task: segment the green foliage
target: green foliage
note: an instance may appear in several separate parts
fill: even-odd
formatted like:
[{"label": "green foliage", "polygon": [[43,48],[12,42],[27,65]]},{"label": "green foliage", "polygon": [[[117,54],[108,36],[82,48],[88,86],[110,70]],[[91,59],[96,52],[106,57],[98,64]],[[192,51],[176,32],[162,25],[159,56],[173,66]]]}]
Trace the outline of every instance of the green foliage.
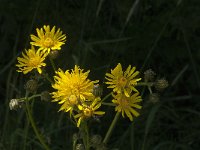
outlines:
[{"label": "green foliage", "polygon": [[[109,143],[110,148],[137,150],[196,150],[200,149],[200,133],[199,129],[200,123],[200,103],[199,99],[200,79],[200,16],[200,1],[196,0],[142,0],[112,1],[98,0],[100,1],[88,0],[82,1],[74,0],[64,1],[46,0],[28,1],[24,0],[16,1],[1,0],[0,11],[0,46],[1,50],[0,59],[0,135],[0,150],[17,150],[42,149],[41,145],[38,141],[34,134],[30,124],[26,118],[26,112],[22,109],[15,111],[9,111],[9,99],[23,97],[24,85],[26,77],[16,72],[15,64],[16,58],[24,48],[28,48],[30,39],[29,34],[35,32],[36,27],[41,27],[45,24],[55,25],[61,28],[67,36],[67,41],[55,63],[63,69],[70,68],[75,64],[79,65],[83,68],[91,70],[91,79],[100,79],[103,83],[106,71],[120,62],[125,66],[129,64],[134,65],[141,69],[141,77],[143,77],[142,72],[150,68],[154,69],[158,76],[165,77],[171,85],[161,94],[159,104],[153,104],[149,103],[146,89],[144,89],[144,106],[139,117],[132,124],[127,120],[121,120],[117,126],[115,131]],[[33,110],[33,115],[39,128],[52,150],[68,149],[72,149],[72,134],[77,131],[70,121],[69,116],[61,112],[57,112],[58,106],[49,102],[43,102],[35,98]],[[101,122],[91,132],[105,136],[106,130],[110,124],[110,120],[114,115],[114,109],[107,117],[101,118]],[[46,87],[42,85],[39,90],[50,87],[50,85]],[[108,92],[104,88],[104,95]]]}]

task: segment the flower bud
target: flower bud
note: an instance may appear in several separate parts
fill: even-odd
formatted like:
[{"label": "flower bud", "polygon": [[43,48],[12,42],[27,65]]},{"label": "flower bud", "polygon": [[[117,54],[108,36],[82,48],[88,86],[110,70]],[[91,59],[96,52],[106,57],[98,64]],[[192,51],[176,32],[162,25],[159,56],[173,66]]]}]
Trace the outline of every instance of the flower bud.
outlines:
[{"label": "flower bud", "polygon": [[145,71],[144,74],[144,78],[146,82],[151,81],[153,81],[155,77],[156,73],[151,69],[149,69]]},{"label": "flower bud", "polygon": [[153,93],[149,95],[149,101],[153,103],[157,103],[159,101],[160,95],[157,93]]},{"label": "flower bud", "polygon": [[106,144],[101,143],[103,144],[98,145],[96,148],[96,150],[108,150],[108,148],[104,145]]},{"label": "flower bud", "polygon": [[32,79],[28,81],[27,81],[24,87],[25,87],[25,88],[28,92],[33,93],[37,90],[38,86],[38,84],[36,80]]},{"label": "flower bud", "polygon": [[43,91],[41,94],[41,100],[44,101],[50,101],[51,100],[51,96],[49,92],[47,91]]},{"label": "flower bud", "polygon": [[57,50],[52,50],[51,52],[50,50],[49,57],[52,59],[56,59],[58,57],[59,53],[59,51]]},{"label": "flower bud", "polygon": [[154,85],[157,91],[162,92],[165,88],[169,87],[167,86],[169,85],[167,80],[163,78],[161,79],[156,80],[155,85]]},{"label": "flower bud", "polygon": [[93,89],[93,93],[95,96],[96,97],[101,97],[101,96],[103,92],[103,91],[102,87],[98,84],[94,85]]},{"label": "flower bud", "polygon": [[96,147],[101,144],[102,140],[102,137],[99,135],[92,135],[91,139],[90,140],[91,145],[94,147]]}]

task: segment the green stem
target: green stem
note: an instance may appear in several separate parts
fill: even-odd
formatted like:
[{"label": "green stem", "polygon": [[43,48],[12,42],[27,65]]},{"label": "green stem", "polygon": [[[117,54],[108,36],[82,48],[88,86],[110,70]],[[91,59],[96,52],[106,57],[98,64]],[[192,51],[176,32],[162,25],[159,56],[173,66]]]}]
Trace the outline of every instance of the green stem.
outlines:
[{"label": "green stem", "polygon": [[141,82],[137,83],[136,87],[137,86],[153,86],[154,82]]},{"label": "green stem", "polygon": [[51,83],[53,83],[53,80],[50,78],[49,77],[47,74],[41,74]]},{"label": "green stem", "polygon": [[24,137],[24,141],[23,144],[24,142],[23,146],[23,150],[26,150],[27,141],[28,133],[29,129],[28,131],[30,123],[30,122],[29,119],[26,124]]},{"label": "green stem", "polygon": [[89,138],[89,133],[87,123],[85,127],[86,137],[86,144],[87,142],[86,150],[89,150],[90,149]]},{"label": "green stem", "polygon": [[26,101],[26,106],[28,118],[30,122],[37,137],[40,142],[46,150],[50,150],[50,148],[45,144],[44,140],[41,135],[40,135],[38,130],[33,119],[30,108],[28,100],[27,96],[28,98],[28,93],[26,93],[26,99],[25,103]]},{"label": "green stem", "polygon": [[39,97],[42,95],[40,94],[36,94],[34,95],[30,96],[32,97],[25,98],[29,100],[28,101],[34,98]]},{"label": "green stem", "polygon": [[117,122],[119,118],[120,114],[120,112],[117,112],[109,128],[103,141],[104,144],[108,144],[107,143],[112,133],[113,129],[114,129]]},{"label": "green stem", "polygon": [[151,86],[148,86],[148,91],[149,89],[150,94],[152,94],[152,91]]},{"label": "green stem", "polygon": [[111,103],[102,102],[102,105],[111,106],[117,106],[115,104]]},{"label": "green stem", "polygon": [[109,98],[112,94],[112,92],[108,94],[102,99],[102,102]]},{"label": "green stem", "polygon": [[77,140],[74,140],[73,143],[73,150],[76,150],[76,146]]},{"label": "green stem", "polygon": [[85,148],[85,150],[89,150],[90,149],[89,140],[89,134],[88,130],[87,123],[85,120],[82,124],[83,126],[82,125],[83,131],[83,141]]},{"label": "green stem", "polygon": [[37,94],[33,95],[30,97],[19,98],[19,100],[18,98],[19,102],[23,102],[27,100],[29,101],[34,98],[39,97],[42,95],[40,94]]},{"label": "green stem", "polygon": [[145,150],[146,137],[146,135],[145,135],[142,145],[142,146],[141,150]]},{"label": "green stem", "polygon": [[[149,91],[151,95],[152,93],[152,89],[151,88],[154,84],[154,82],[140,82],[135,86],[147,86],[147,87]],[[142,93],[144,93],[144,88],[143,91]]]},{"label": "green stem", "polygon": [[54,71],[56,71],[55,63],[54,62],[52,58],[50,56],[49,59]]}]

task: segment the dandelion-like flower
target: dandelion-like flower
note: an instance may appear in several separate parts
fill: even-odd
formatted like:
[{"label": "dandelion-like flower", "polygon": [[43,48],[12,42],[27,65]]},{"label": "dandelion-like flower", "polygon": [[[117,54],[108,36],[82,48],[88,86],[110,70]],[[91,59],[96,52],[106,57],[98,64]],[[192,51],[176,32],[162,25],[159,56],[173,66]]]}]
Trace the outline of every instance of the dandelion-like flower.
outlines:
[{"label": "dandelion-like flower", "polygon": [[42,67],[46,66],[46,62],[45,64],[44,61],[47,55],[48,54],[40,51],[36,51],[33,45],[31,48],[32,49],[25,50],[25,53],[22,52],[22,56],[24,57],[17,57],[18,63],[20,63],[15,65],[20,69],[16,70],[19,72],[23,72],[24,74],[28,74],[27,73],[32,71],[33,69],[37,69],[37,70],[41,75],[42,71],[41,67]]},{"label": "dandelion-like flower", "polygon": [[135,109],[140,109],[143,107],[138,104],[138,103],[142,101],[141,95],[140,97],[139,94],[140,93],[136,93],[132,95],[129,96],[131,97],[127,97],[126,95],[119,93],[117,95],[113,95],[114,99],[112,101],[115,105],[116,103],[115,111],[120,112],[122,112],[122,116],[125,117],[125,115],[124,115],[125,113],[132,122],[133,120],[134,115],[135,117],[139,116],[139,113],[134,109],[137,108]]},{"label": "dandelion-like flower", "polygon": [[33,35],[30,35],[31,39],[34,42],[30,42],[31,44],[32,45],[41,47],[38,49],[41,50],[48,51],[49,54],[50,50],[60,50],[62,45],[65,44],[66,39],[66,35],[64,34],[62,34],[62,30],[61,32],[59,27],[57,31],[56,30],[54,25],[50,31],[50,26],[48,25],[44,25],[43,28],[39,29],[38,28],[36,29],[37,33],[37,36]]},{"label": "dandelion-like flower", "polygon": [[111,73],[106,73],[106,79],[109,81],[104,83],[109,84],[108,88],[113,88],[113,91],[119,93],[123,93],[128,97],[129,97],[131,92],[133,91],[138,92],[135,87],[136,84],[137,86],[137,81],[139,81],[142,79],[140,78],[136,78],[136,77],[139,73],[139,71],[135,71],[136,69],[136,67],[131,67],[131,65],[129,65],[125,72],[123,72],[122,67],[120,63],[118,63],[118,64],[112,71],[111,69]]},{"label": "dandelion-like flower", "polygon": [[52,85],[53,88],[57,90],[58,91],[52,92],[53,101],[62,104],[60,110],[64,110],[66,112],[70,111],[70,115],[75,105],[76,106],[80,101],[82,101],[89,100],[94,97],[93,92],[94,83],[96,83],[99,81],[92,81],[86,78],[88,78],[89,71],[85,72],[76,65],[75,65],[74,69],[71,70],[71,74],[69,70],[66,70],[65,72],[60,69],[56,72],[56,76],[54,76],[55,82],[56,83]]},{"label": "dandelion-like flower", "polygon": [[100,98],[98,98],[100,97],[96,98],[91,102],[92,103],[88,105],[87,103],[82,103],[82,105],[78,105],[78,108],[80,112],[73,117],[75,118],[79,118],[77,123],[77,127],[79,127],[81,123],[84,119],[87,119],[95,116],[96,115],[102,115],[106,113],[102,111],[96,111],[101,105]]}]

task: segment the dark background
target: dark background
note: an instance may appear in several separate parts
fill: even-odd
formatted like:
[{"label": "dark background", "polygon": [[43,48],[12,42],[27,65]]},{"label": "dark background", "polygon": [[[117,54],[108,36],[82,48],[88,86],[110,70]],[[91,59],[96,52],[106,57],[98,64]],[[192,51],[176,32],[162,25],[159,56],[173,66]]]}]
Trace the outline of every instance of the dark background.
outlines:
[{"label": "dark background", "polygon": [[[157,78],[165,77],[169,83],[169,87],[161,94],[159,102],[154,104],[149,102],[148,93],[147,89],[143,93],[143,102],[144,106],[139,117],[132,123],[127,119],[121,118],[109,143],[109,148],[113,148],[137,150],[196,150],[200,149],[200,133],[199,129],[200,125],[200,73],[200,0],[128,0],[124,1],[120,0],[39,0],[32,1],[22,0],[0,0],[0,149],[4,150],[35,149],[42,149],[27,120],[24,109],[14,111],[10,111],[8,106],[10,99],[24,97],[24,83],[27,81],[28,77],[16,72],[16,57],[20,55],[25,48],[30,48],[30,34],[36,34],[35,28],[42,28],[44,24],[59,27],[67,36],[67,40],[60,53],[59,58],[55,61],[57,66],[64,70],[73,68],[76,63],[86,70],[90,69],[90,79],[104,81],[105,72],[116,66],[119,61],[125,69],[130,64],[140,70],[140,76],[143,77],[144,71],[150,68],[154,70],[157,74]],[[42,102],[38,100],[33,106],[34,117],[38,126],[48,141],[51,148],[55,150],[64,149],[71,149],[72,141],[72,134],[78,130],[70,123],[68,114],[59,112],[57,113],[58,108],[57,104],[49,102]],[[111,113],[100,119],[102,123],[95,123],[91,128],[91,133],[104,136],[111,121],[114,114],[114,109],[109,108],[105,109]],[[39,89],[39,91],[50,88],[50,84]],[[104,88],[104,95],[110,91]]]}]

